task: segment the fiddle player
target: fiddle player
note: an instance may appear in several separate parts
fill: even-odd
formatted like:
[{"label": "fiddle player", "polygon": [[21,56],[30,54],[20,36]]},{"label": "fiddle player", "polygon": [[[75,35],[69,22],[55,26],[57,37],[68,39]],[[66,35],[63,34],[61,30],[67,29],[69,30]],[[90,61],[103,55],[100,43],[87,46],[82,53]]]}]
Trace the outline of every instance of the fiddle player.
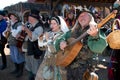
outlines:
[{"label": "fiddle player", "polygon": [[[72,37],[76,38],[80,36],[83,33],[87,31],[88,35],[86,36],[82,39],[80,41],[83,45],[81,50],[79,52],[76,58],[66,67],[67,71],[67,80],[84,80],[83,77],[84,72],[89,68],[89,65],[92,65],[92,55],[94,54],[93,50],[90,50],[92,49],[90,48],[95,46],[97,51],[98,50],[102,49],[100,47],[106,46],[107,45],[102,45],[104,46],[100,45],[101,46],[97,47],[95,45],[97,44],[93,42],[96,41],[96,42],[100,40],[101,36],[100,38],[99,34],[100,36],[99,32],[100,32],[98,28],[97,27],[96,21],[95,23],[93,16],[92,15],[92,14],[87,11],[84,11],[80,13],[78,17],[79,26],[77,26],[75,30],[73,32],[71,36]],[[65,50],[66,45],[67,47],[67,43],[66,41],[62,41],[60,44],[60,46],[61,50]],[[90,42],[94,45],[88,45],[88,44]],[[98,43],[99,45],[99,42]]]},{"label": "fiddle player", "polygon": [[13,12],[9,13],[9,16],[11,25],[10,29],[7,30],[10,31],[10,35],[8,37],[8,43],[10,50],[10,54],[12,61],[14,64],[15,68],[11,73],[11,74],[15,74],[15,77],[21,77],[23,73],[24,63],[25,61],[24,56],[19,49],[19,47],[17,45],[18,41],[17,43],[17,37],[20,32],[21,32],[22,28],[22,23],[21,23],[19,14],[16,12]]}]

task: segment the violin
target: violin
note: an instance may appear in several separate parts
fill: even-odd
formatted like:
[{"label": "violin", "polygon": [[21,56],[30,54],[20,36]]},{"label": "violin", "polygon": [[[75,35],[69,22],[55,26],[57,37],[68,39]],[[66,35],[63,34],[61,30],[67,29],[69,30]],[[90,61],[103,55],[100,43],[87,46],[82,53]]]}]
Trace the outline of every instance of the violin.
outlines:
[{"label": "violin", "polygon": [[[23,29],[19,34],[19,37],[17,39],[17,47],[20,48],[21,48],[25,38],[27,34]],[[30,26],[30,22],[29,24],[28,22],[24,25],[23,26],[28,28],[29,30]]]}]

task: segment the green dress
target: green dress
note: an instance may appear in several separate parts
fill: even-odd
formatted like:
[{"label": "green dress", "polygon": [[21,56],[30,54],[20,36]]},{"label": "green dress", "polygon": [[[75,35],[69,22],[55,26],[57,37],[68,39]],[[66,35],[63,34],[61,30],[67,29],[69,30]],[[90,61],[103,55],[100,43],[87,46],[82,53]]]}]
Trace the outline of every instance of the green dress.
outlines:
[{"label": "green dress", "polygon": [[55,33],[54,32],[53,38],[51,35],[51,38],[48,42],[47,40],[48,44],[47,42],[47,47],[43,62],[41,64],[39,67],[35,80],[66,80],[66,71],[63,67],[57,66],[56,67],[55,61],[56,63],[55,59],[56,55],[56,49],[54,45],[54,41],[61,35],[64,33],[60,31]]}]

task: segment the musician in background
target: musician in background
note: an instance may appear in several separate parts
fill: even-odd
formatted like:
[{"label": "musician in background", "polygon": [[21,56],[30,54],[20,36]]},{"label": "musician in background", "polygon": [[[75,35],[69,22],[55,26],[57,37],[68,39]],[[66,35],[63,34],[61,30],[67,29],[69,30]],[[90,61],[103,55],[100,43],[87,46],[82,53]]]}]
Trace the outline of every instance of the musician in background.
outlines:
[{"label": "musician in background", "polygon": [[56,62],[55,58],[56,56],[56,50],[54,46],[54,43],[56,40],[58,38],[64,33],[68,31],[68,28],[63,18],[59,16],[55,16],[57,17],[52,17],[50,23],[50,28],[53,30],[49,32],[47,32],[43,35],[43,39],[41,39],[45,41],[41,41],[46,45],[43,46],[46,46],[46,50],[43,62],[42,63],[39,67],[39,69],[37,73],[36,78],[35,80],[66,80],[66,71],[63,67],[57,66],[56,65],[55,61]]},{"label": "musician in background", "polygon": [[[83,45],[82,49],[79,52],[77,56],[72,62],[71,64],[66,67],[67,71],[67,80],[83,80],[85,76],[83,76],[83,75],[89,67],[89,65],[92,65],[92,56],[94,52],[91,49],[92,46],[93,48],[96,44],[95,42],[94,44],[94,40],[97,41],[99,41],[100,36],[99,35],[99,30],[98,30],[96,22],[95,22],[93,17],[92,14],[91,15],[88,11],[84,11],[80,13],[78,17],[79,24],[78,25],[72,34],[71,38],[72,37],[76,38],[78,37],[83,33],[87,31],[88,35],[86,36],[82,39],[80,41]],[[60,43],[60,47],[63,51],[67,45],[67,42],[64,41]],[[89,40],[90,42],[91,40],[92,44],[88,46]],[[100,50],[100,46],[101,47],[103,46],[101,45],[98,47],[95,48]],[[98,43],[99,45],[99,42]]]},{"label": "musician in background", "polygon": [[22,30],[22,26],[23,26],[20,20],[20,18],[19,13],[15,12],[10,12],[12,13],[9,13],[10,22],[11,26],[8,30],[7,28],[7,31],[10,31],[10,35],[8,37],[8,43],[10,50],[10,56],[12,60],[12,61],[14,64],[15,68],[11,73],[11,74],[15,74],[15,77],[21,77],[23,72],[24,64],[25,61],[24,56],[21,51],[20,52],[18,45],[19,47],[18,43],[19,44],[17,40],[18,36],[18,35],[21,31]]},{"label": "musician in background", "polygon": [[38,70],[39,66],[41,63],[43,59],[44,53],[43,51],[39,50],[37,41],[39,36],[43,34],[43,26],[41,21],[40,20],[39,12],[40,13],[38,10],[34,9],[30,10],[30,12],[28,18],[28,23],[32,24],[31,25],[31,26],[30,28],[24,27],[21,29],[24,30],[27,35],[25,36],[28,37],[27,42],[27,54],[25,54],[25,59],[26,63],[25,68],[27,69],[29,76],[28,75],[29,80],[34,80],[35,77]]},{"label": "musician in background", "polygon": [[[112,76],[113,80],[119,80],[120,78],[120,74],[119,76],[120,72],[120,49],[115,49],[109,48],[111,49],[108,49],[112,51],[108,53],[111,53],[112,56],[111,57],[112,70],[113,76],[113,78]],[[119,19],[120,21],[120,0],[116,0],[113,5],[113,10],[117,10],[118,11],[117,15],[115,19]],[[120,24],[119,26],[120,22],[119,21],[117,26],[116,24],[116,29],[114,30],[120,30]],[[110,77],[108,76],[109,79],[111,79],[111,74]],[[112,31],[112,27],[111,29],[108,30]],[[110,32],[109,31],[109,33],[110,33]]]},{"label": "musician in background", "polygon": [[2,70],[6,68],[7,66],[6,56],[4,52],[5,45],[7,42],[7,40],[2,33],[4,32],[7,26],[7,23],[5,19],[4,18],[4,12],[2,11],[0,11],[0,52],[2,59],[2,65],[0,66],[0,70]]},{"label": "musician in background", "polygon": [[69,28],[70,30],[74,25],[76,20],[75,19],[74,13],[73,10],[70,10],[70,12],[69,10],[65,19],[66,23],[67,23],[67,25]]}]

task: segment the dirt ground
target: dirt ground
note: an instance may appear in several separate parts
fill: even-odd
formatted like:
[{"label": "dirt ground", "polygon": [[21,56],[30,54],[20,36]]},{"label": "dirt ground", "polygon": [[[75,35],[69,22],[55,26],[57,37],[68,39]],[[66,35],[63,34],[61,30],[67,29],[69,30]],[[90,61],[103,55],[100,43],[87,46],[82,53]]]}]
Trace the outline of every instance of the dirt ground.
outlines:
[{"label": "dirt ground", "polygon": [[[1,71],[0,69],[0,80],[28,80],[28,75],[26,70],[24,68],[24,72],[22,77],[18,78],[15,77],[15,75],[9,73],[14,69],[14,66],[10,58],[9,51],[9,49],[7,48],[5,48],[5,52],[7,57],[7,68]],[[103,61],[98,61],[100,62],[94,61],[99,64],[97,65],[96,70],[97,75],[98,73],[99,79],[100,80],[108,80],[107,77],[107,67],[108,63]],[[1,56],[0,58],[0,66],[1,64]]]},{"label": "dirt ground", "polygon": [[[0,80],[28,80],[27,77],[28,79],[28,75],[26,70],[24,68],[24,72],[22,77],[18,78],[15,77],[15,75],[9,73],[13,70],[14,70],[14,66],[10,58],[9,49],[7,48],[5,48],[5,52],[7,57],[7,68],[3,70],[0,70]],[[0,58],[0,66],[1,64],[1,56]]]}]

